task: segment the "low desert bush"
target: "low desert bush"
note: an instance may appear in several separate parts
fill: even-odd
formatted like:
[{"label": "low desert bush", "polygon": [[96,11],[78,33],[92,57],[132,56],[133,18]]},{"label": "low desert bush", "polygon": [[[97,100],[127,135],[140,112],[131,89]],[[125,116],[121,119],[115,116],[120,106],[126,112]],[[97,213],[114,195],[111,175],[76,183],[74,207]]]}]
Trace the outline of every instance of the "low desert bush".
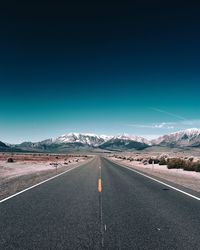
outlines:
[{"label": "low desert bush", "polygon": [[168,160],[167,164],[167,168],[170,169],[174,169],[172,168],[178,169],[182,168],[183,170],[186,164],[186,161],[180,158],[172,158]]},{"label": "low desert bush", "polygon": [[132,157],[128,157],[127,160],[132,161],[133,161],[133,158]]},{"label": "low desert bush", "polygon": [[194,158],[195,157],[191,156],[187,158],[189,159],[188,160],[192,162],[194,159]]},{"label": "low desert bush", "polygon": [[148,158],[148,163],[151,164],[155,161],[151,158],[149,160]]},{"label": "low desert bush", "polygon": [[187,161],[185,166],[184,169],[185,170],[189,171],[193,171],[200,172],[200,161],[196,162]]},{"label": "low desert bush", "polygon": [[14,161],[14,159],[12,158],[8,158],[7,161],[9,163],[13,163]]},{"label": "low desert bush", "polygon": [[173,168],[186,170],[187,171],[193,171],[200,172],[200,161],[196,162],[191,161],[191,159],[183,160],[185,159],[177,158],[172,158],[167,160],[167,165],[168,169],[173,169]]},{"label": "low desert bush", "polygon": [[200,161],[198,162],[196,162],[195,165],[195,170],[196,172],[200,172]]},{"label": "low desert bush", "polygon": [[161,157],[160,160],[159,165],[167,165],[167,159],[165,157]]},{"label": "low desert bush", "polygon": [[191,161],[189,161],[189,160],[185,162],[185,165],[183,169],[187,171],[195,171],[195,163]]}]

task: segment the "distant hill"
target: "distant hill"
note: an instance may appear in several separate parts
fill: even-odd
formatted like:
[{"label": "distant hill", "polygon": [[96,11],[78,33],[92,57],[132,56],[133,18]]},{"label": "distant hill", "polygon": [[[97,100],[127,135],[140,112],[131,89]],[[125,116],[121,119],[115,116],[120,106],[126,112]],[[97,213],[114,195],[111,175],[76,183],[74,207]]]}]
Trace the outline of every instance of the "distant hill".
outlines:
[{"label": "distant hill", "polygon": [[0,141],[0,151],[9,151],[10,147],[8,146],[4,143]]},{"label": "distant hill", "polygon": [[0,147],[4,148],[8,148],[8,146],[4,143],[0,141]]}]

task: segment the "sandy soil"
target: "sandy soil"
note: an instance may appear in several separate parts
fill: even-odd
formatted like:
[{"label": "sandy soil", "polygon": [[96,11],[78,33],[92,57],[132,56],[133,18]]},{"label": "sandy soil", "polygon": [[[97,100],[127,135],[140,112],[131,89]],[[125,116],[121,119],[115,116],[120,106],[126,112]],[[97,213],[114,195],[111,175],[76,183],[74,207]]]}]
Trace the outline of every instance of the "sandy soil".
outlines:
[{"label": "sandy soil", "polygon": [[[22,190],[30,186],[40,182],[55,175],[63,172],[75,166],[76,165],[84,163],[86,161],[91,159],[91,157],[66,155],[47,155],[41,155],[28,154],[24,155],[20,154],[11,154],[13,155],[9,154],[0,154],[0,200],[6,197]],[[11,157],[14,159],[14,162],[10,163],[6,160]]]},{"label": "sandy soil", "polygon": [[182,169],[168,169],[167,166],[163,165],[161,166],[157,164],[150,164],[144,165],[142,162],[134,161],[131,162],[128,160],[119,159],[114,157],[110,157],[110,159],[115,161],[126,165],[135,169],[151,175],[156,176],[174,183],[178,184],[195,191],[200,192],[200,173],[196,172],[185,171]]}]

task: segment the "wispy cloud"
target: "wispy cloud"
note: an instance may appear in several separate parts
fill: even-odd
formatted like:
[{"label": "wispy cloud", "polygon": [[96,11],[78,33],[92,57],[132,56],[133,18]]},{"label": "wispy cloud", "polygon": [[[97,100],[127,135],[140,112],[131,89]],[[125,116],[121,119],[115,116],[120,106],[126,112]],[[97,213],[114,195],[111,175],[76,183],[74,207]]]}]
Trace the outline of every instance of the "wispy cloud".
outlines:
[{"label": "wispy cloud", "polygon": [[136,123],[125,124],[128,126],[138,128],[151,129],[168,130],[180,130],[190,128],[199,128],[200,126],[200,119],[195,119],[191,120],[187,119],[189,120],[181,120],[172,122],[168,122],[146,123],[143,124],[139,123],[140,124]]},{"label": "wispy cloud", "polygon": [[168,129],[174,129],[174,126],[172,126],[172,123],[168,123],[164,122],[159,124],[155,124],[154,123],[153,128]]},{"label": "wispy cloud", "polygon": [[163,122],[161,123],[155,123],[139,124],[134,123],[132,124],[128,124],[128,126],[139,128],[143,128],[156,129],[174,129],[174,128],[173,124],[175,123],[169,122]]},{"label": "wispy cloud", "polygon": [[160,113],[162,113],[172,117],[176,118],[180,120],[188,120],[186,118],[177,114],[173,113],[160,109],[152,107],[150,107],[150,109]]},{"label": "wispy cloud", "polygon": [[189,120],[190,119],[182,121],[179,123],[185,126],[200,126],[200,119],[193,119]]}]

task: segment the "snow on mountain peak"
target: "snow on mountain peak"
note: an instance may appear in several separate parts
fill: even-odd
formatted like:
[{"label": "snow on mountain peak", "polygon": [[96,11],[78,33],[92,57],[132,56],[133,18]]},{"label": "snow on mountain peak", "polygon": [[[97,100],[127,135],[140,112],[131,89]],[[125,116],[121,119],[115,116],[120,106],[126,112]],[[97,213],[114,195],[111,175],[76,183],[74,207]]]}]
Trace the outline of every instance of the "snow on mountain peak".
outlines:
[{"label": "snow on mountain peak", "polygon": [[200,134],[200,129],[196,128],[188,128],[190,129],[181,130],[170,134],[167,136],[177,136],[175,137],[180,138],[185,135],[190,136],[195,136]]},{"label": "snow on mountain peak", "polygon": [[200,129],[196,128],[191,128],[183,130],[176,132],[177,133],[181,133],[179,134],[184,133],[188,135],[199,134],[200,134]]},{"label": "snow on mountain peak", "polygon": [[150,145],[150,142],[144,138],[139,136],[131,135],[124,133],[120,135],[116,136],[100,135],[93,134],[89,133],[69,133],[60,136],[54,139],[53,138],[53,142],[58,144],[63,143],[73,143],[77,142],[88,145],[93,146],[98,146],[112,139],[114,139],[129,140],[147,144]]},{"label": "snow on mountain peak", "polygon": [[65,134],[54,139],[54,142],[57,143],[74,143],[76,142],[92,146],[97,146],[103,143],[109,139],[111,137],[107,136],[100,136],[95,134],[87,133],[67,133],[69,134]]},{"label": "snow on mountain peak", "polygon": [[140,136],[132,135],[126,134],[128,133],[123,133],[123,134],[116,136],[113,138],[125,140],[129,140],[138,142],[143,143],[150,145],[150,142],[146,139]]},{"label": "snow on mountain peak", "polygon": [[198,143],[200,135],[200,129],[196,128],[190,128],[188,129],[183,130],[175,132],[174,132],[170,134],[159,137],[159,138],[152,141],[155,144],[171,144],[179,146],[188,146],[192,144]]}]

